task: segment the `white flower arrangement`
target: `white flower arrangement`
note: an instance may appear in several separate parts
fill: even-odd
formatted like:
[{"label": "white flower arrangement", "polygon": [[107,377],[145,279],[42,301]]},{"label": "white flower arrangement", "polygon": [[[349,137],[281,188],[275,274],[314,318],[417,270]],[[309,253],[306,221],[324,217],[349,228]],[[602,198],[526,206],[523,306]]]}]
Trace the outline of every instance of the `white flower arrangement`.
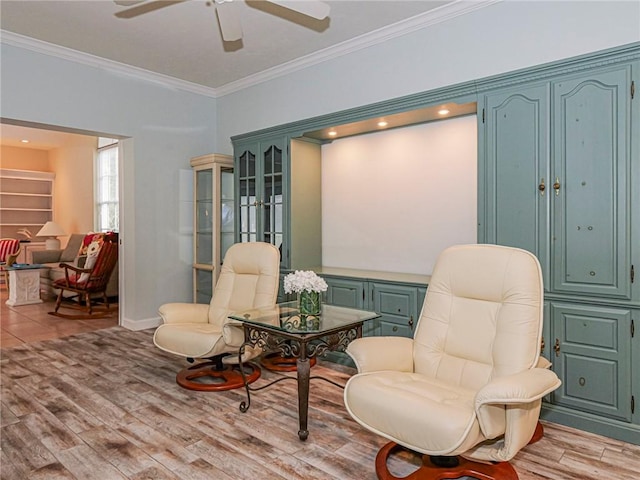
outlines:
[{"label": "white flower arrangement", "polygon": [[327,290],[328,286],[326,282],[313,271],[304,271],[296,270],[296,271],[285,276],[284,281],[284,290],[286,294],[295,293],[299,293],[304,291],[315,292],[323,292]]}]

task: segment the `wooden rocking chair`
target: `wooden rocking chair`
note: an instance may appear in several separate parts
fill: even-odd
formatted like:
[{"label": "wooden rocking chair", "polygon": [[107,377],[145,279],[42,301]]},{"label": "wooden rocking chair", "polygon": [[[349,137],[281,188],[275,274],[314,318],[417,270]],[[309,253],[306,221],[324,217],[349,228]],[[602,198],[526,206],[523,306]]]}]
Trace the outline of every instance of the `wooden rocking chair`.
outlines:
[{"label": "wooden rocking chair", "polygon": [[[93,267],[89,268],[79,268],[73,265],[64,263],[59,264],[65,269],[65,277],[55,281],[52,286],[60,290],[56,303],[55,310],[48,314],[70,319],[81,319],[102,318],[110,315],[108,298],[106,292],[108,281],[118,261],[118,243],[107,241],[101,247]],[[63,294],[65,290],[75,292],[76,303],[65,304],[66,307],[83,310],[85,314],[72,315],[58,312],[63,300]],[[90,297],[95,294],[102,294],[104,305],[95,310]]]}]

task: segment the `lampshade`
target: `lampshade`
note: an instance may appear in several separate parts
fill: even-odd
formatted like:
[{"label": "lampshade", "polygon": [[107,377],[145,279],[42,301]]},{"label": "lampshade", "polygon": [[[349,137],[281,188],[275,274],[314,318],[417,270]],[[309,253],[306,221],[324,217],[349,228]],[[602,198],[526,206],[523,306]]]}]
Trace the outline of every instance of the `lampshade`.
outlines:
[{"label": "lampshade", "polygon": [[42,237],[48,237],[45,241],[45,248],[48,250],[54,250],[60,248],[60,241],[54,237],[61,236],[65,236],[66,234],[64,230],[56,223],[52,221],[48,221],[38,232],[35,236]]}]

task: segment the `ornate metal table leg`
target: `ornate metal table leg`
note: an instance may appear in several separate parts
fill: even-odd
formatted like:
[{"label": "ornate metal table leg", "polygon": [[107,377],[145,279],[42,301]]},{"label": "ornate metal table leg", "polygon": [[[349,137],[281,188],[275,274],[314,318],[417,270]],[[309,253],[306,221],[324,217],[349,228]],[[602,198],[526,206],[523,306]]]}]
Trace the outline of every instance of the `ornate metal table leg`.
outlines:
[{"label": "ornate metal table leg", "polygon": [[299,438],[303,441],[307,439],[309,432],[307,428],[309,391],[310,375],[310,364],[309,359],[305,357],[301,357],[297,359],[297,371],[298,393],[299,432],[298,433]]},{"label": "ornate metal table leg", "polygon": [[239,348],[238,358],[238,362],[239,368],[243,381],[244,386],[246,391],[247,398],[246,403],[244,400],[240,403],[239,408],[242,413],[244,413],[249,409],[250,405],[250,391],[249,384],[246,377],[243,366],[242,357],[244,353],[246,346],[251,344],[246,342]]}]

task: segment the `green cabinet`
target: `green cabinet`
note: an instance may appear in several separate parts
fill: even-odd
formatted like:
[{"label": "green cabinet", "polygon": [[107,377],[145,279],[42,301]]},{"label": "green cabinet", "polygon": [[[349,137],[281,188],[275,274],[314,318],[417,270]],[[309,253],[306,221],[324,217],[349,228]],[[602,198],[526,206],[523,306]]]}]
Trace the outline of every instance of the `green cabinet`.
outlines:
[{"label": "green cabinet", "polygon": [[287,136],[279,136],[271,138],[250,139],[246,138],[234,140],[236,207],[236,241],[241,242],[261,241],[271,243],[279,248],[281,255],[281,268],[286,269],[303,269],[321,264],[321,240],[320,145],[314,142],[292,139]]},{"label": "green cabinet", "polygon": [[554,343],[554,352],[551,357],[555,370],[560,374],[563,381],[561,387],[552,394],[553,401],[558,404],[627,421],[631,421],[631,324],[632,314],[630,309],[552,302],[551,307]]},{"label": "green cabinet", "polygon": [[630,299],[631,242],[630,237],[631,106],[632,64],[624,64],[560,78],[556,80],[510,88],[488,93],[481,98],[484,114],[480,129],[480,159],[482,163],[480,183],[479,216],[482,220],[479,235],[481,241],[519,247],[535,253],[544,269],[545,291]]},{"label": "green cabinet", "polygon": [[[328,287],[325,298],[326,303],[347,307],[372,310],[380,314],[380,318],[365,323],[363,330],[363,336],[398,336],[413,337],[427,290],[428,276],[413,275],[409,276],[400,274],[396,276],[387,273],[377,276],[375,272],[352,270],[347,270],[340,276],[320,273],[327,283]],[[330,269],[334,271],[341,269]]]},{"label": "green cabinet", "polygon": [[630,298],[630,276],[629,195],[631,155],[630,149],[631,127],[631,81],[632,65],[628,64],[580,75],[570,76],[551,83],[553,97],[552,134],[554,139],[553,150],[553,169],[557,188],[552,196],[553,254],[553,291],[611,297]]},{"label": "green cabinet", "polygon": [[548,359],[564,384],[547,398],[544,418],[631,441],[640,437],[640,416],[634,407],[640,388],[640,371],[633,365],[640,365],[640,347],[634,332],[634,314],[640,305],[640,291],[634,281],[634,256],[637,264],[640,253],[640,167],[638,163],[640,111],[634,89],[640,70],[639,61],[604,61],[600,59],[588,68],[571,68],[543,79],[539,77],[484,93],[479,99],[483,119],[479,124],[479,241],[519,247],[535,253],[542,265],[545,288],[545,299],[542,354]]},{"label": "green cabinet", "polygon": [[325,300],[328,304],[351,308],[362,309],[366,308],[365,305],[367,287],[365,281],[339,278],[324,277],[328,287]]},{"label": "green cabinet", "polygon": [[388,284],[377,282],[372,282],[371,288],[372,296],[372,309],[381,315],[379,322],[379,330],[378,334],[382,336],[403,336],[412,338],[418,318],[419,309],[423,305],[418,305],[418,287],[414,286],[398,285]]},{"label": "green cabinet", "polygon": [[551,187],[549,180],[549,84],[538,84],[530,86],[508,89],[484,95],[484,123],[479,125],[485,137],[479,140],[479,144],[485,143],[484,160],[485,183],[487,190],[486,196],[478,203],[484,210],[485,226],[484,237],[486,242],[522,248],[534,253],[542,264],[545,287],[549,285],[548,279],[550,248],[548,240],[548,203]]},{"label": "green cabinet", "polygon": [[282,249],[284,240],[284,232],[286,227],[283,203],[284,199],[284,166],[287,160],[286,138],[279,138],[268,141],[237,145],[235,151],[237,206],[237,240],[241,242],[260,241],[271,243]]}]

